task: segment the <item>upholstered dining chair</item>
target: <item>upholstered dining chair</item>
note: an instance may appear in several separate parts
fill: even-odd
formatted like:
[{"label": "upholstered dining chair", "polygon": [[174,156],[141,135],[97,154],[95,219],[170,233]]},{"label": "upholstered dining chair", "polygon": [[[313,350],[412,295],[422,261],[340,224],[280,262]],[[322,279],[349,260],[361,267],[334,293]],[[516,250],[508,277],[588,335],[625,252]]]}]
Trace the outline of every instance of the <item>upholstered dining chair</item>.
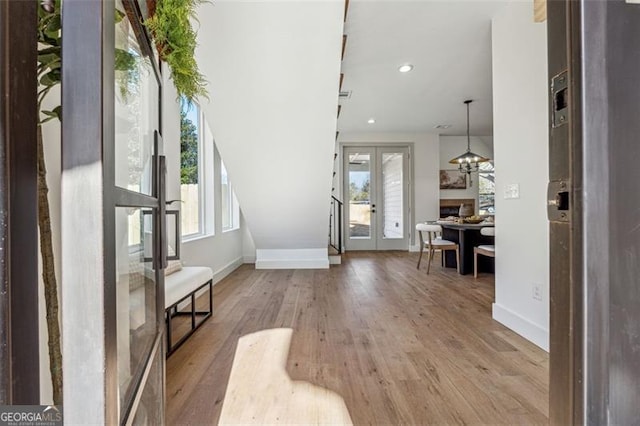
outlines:
[{"label": "upholstered dining chair", "polygon": [[[477,278],[478,268],[478,255],[482,255],[490,257],[495,258],[495,245],[480,245],[474,248],[474,278]],[[495,227],[485,227],[480,230],[481,235],[488,236],[495,236]]]},{"label": "upholstered dining chair", "polygon": [[445,240],[438,236],[442,231],[441,226],[436,224],[418,223],[416,226],[416,230],[419,236],[420,244],[420,254],[417,266],[419,270],[423,251],[428,250],[428,259],[427,274],[429,274],[432,259],[436,250],[440,251],[443,257],[446,250],[454,250],[456,253],[456,262],[458,273],[460,265],[459,245],[453,241]]}]

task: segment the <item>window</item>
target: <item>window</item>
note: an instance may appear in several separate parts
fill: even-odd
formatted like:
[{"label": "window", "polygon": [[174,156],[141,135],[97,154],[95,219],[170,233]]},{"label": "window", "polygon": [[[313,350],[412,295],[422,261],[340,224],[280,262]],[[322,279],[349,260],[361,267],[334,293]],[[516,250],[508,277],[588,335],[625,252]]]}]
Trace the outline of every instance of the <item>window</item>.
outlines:
[{"label": "window", "polygon": [[181,165],[180,174],[181,182],[181,229],[182,237],[188,237],[203,234],[203,217],[204,199],[202,156],[202,124],[200,109],[196,103],[189,104],[183,100],[180,115],[180,144],[181,152],[180,159]]},{"label": "window", "polygon": [[493,162],[480,163],[479,178],[479,215],[491,215],[495,214],[495,171]]},{"label": "window", "polygon": [[222,226],[222,230],[225,231],[231,230],[239,228],[239,206],[228,176],[226,168],[222,160],[220,168],[221,172],[221,204]]}]

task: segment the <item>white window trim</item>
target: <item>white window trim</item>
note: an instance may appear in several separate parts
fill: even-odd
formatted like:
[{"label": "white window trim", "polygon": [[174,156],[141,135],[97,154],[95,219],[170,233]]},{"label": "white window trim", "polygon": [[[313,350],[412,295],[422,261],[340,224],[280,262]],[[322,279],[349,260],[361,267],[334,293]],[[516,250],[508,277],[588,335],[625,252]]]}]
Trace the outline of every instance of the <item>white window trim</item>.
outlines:
[{"label": "white window trim", "polygon": [[240,230],[240,213],[239,204],[235,193],[231,184],[229,184],[231,199],[231,223],[232,223],[231,227],[225,229],[221,232],[225,233]]},{"label": "white window trim", "polygon": [[213,138],[210,136],[204,114],[199,104],[194,102],[194,107],[198,109],[198,121],[197,125],[198,129],[198,232],[185,235],[181,235],[181,242],[188,242],[215,235],[213,193],[214,189],[213,178],[214,161],[213,156]]},{"label": "white window trim", "polygon": [[[240,213],[239,204],[227,169],[221,157],[219,160],[219,169],[216,177],[219,179],[219,183],[220,197],[221,204],[220,207],[220,226],[222,233],[232,232],[240,229]],[[226,203],[229,208],[230,212],[231,227],[224,227],[222,223],[223,211],[223,207]],[[222,189],[223,184],[222,181],[222,175],[223,169],[226,173],[227,177],[227,183],[229,190],[228,194],[229,198],[226,202],[223,198]]]}]

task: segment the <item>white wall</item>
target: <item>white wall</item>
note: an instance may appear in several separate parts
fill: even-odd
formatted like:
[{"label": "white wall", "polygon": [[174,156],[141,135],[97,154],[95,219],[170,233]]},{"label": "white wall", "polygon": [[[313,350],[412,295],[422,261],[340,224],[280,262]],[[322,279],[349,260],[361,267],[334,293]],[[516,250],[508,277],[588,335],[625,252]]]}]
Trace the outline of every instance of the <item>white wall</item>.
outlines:
[{"label": "white wall", "polygon": [[[409,227],[412,237],[410,250],[417,250],[414,235],[415,223],[430,220],[436,220],[439,216],[439,166],[440,162],[439,147],[439,135],[427,134],[395,133],[353,133],[341,132],[338,139],[340,146],[359,144],[365,145],[370,144],[413,144],[413,179],[409,196],[412,212],[412,221]],[[336,170],[338,178],[338,184],[335,192],[340,200],[344,200],[342,192],[343,185],[342,176],[342,153],[340,148]]]},{"label": "white wall", "polygon": [[[450,160],[466,152],[467,146],[467,140],[466,136],[440,136],[440,170],[456,170],[457,166],[449,163]],[[467,189],[440,190],[440,199],[476,199],[475,212],[477,215],[479,211],[478,194],[479,186],[477,172],[471,175],[473,181],[473,185],[469,187],[469,178],[467,175]],[[483,137],[471,136],[471,151],[490,159],[494,159],[491,137]]]},{"label": "white wall", "polygon": [[[207,22],[199,29],[199,46],[195,56],[209,81],[211,103],[203,103],[203,108],[212,127],[215,140],[230,176],[258,251],[257,268],[261,265],[260,255],[270,250],[283,250],[267,257],[272,260],[279,259],[282,267],[309,267],[308,249],[314,249],[318,257],[316,267],[328,267],[328,215],[331,186],[343,25],[344,1],[310,1],[296,2],[268,1],[256,2],[219,1],[203,4],[198,11],[199,22]],[[300,263],[296,263],[296,250],[300,250]]]},{"label": "white wall", "polygon": [[[241,216],[239,229],[222,232],[220,188],[220,157],[213,145],[212,136],[207,124],[204,125],[204,136],[206,141],[203,154],[205,161],[204,180],[208,186],[210,199],[206,200],[208,211],[213,211],[213,215],[208,217],[208,227],[209,235],[183,242],[181,248],[181,260],[185,266],[209,266],[214,272],[214,283],[223,278],[244,262],[243,239],[248,232]],[[167,200],[180,199],[180,130],[179,115],[180,107],[176,99],[175,89],[165,73],[163,112],[163,137],[165,153],[167,157]],[[233,176],[230,177],[233,186]]]},{"label": "white wall", "polygon": [[[493,306],[493,317],[548,351],[549,329],[549,264],[548,225],[546,217],[546,183],[548,179],[547,49],[546,24],[532,22],[532,5],[530,1],[511,2],[493,20],[494,147],[496,166],[496,300]],[[505,185],[519,184],[520,197],[516,199],[504,199]],[[534,300],[533,284],[541,286],[542,300]]]}]

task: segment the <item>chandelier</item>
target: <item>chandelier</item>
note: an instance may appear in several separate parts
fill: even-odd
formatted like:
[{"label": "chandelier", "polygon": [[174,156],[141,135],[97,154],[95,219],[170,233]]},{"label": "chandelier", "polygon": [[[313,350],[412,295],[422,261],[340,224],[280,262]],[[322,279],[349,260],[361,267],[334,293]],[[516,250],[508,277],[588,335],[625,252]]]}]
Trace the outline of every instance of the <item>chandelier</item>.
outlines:
[{"label": "chandelier", "polygon": [[470,100],[467,100],[463,102],[466,104],[467,112],[467,148],[466,152],[450,160],[449,163],[458,165],[458,170],[462,173],[469,175],[470,187],[472,186],[471,173],[479,170],[479,163],[490,161],[491,160],[475,153],[470,150],[470,137],[469,114],[469,110],[470,104],[474,101]]}]

